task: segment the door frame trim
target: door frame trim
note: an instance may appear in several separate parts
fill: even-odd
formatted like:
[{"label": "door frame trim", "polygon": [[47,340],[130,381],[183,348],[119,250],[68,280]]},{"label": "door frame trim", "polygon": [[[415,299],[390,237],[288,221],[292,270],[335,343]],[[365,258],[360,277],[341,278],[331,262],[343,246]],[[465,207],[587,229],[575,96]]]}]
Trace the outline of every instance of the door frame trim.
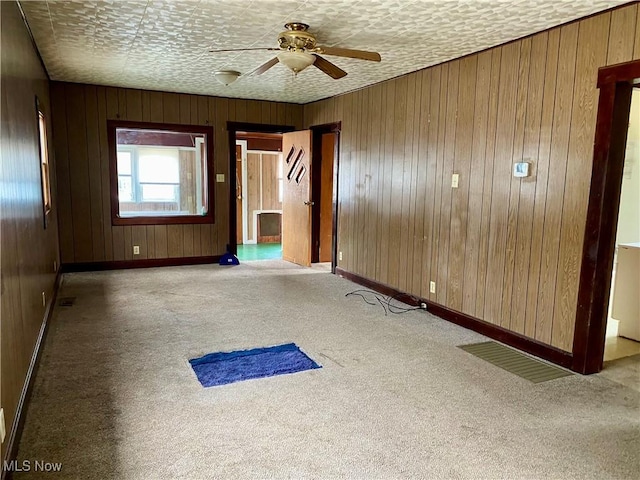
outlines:
[{"label": "door frame trim", "polygon": [[237,218],[236,191],[235,187],[237,180],[235,165],[236,161],[235,144],[236,146],[236,135],[237,131],[246,132],[271,133],[284,133],[294,131],[296,127],[289,125],[280,125],[252,123],[229,121],[227,123],[229,154],[229,238],[227,246],[227,250],[235,255],[237,252],[237,237],[236,233],[237,227]]},{"label": "door frame trim", "polygon": [[[338,187],[341,125],[341,121],[311,126],[309,128],[312,132],[312,158],[322,158],[321,148],[322,146],[321,139],[322,135],[328,133],[332,133],[336,134],[336,140],[334,146],[332,208],[333,212],[332,227],[332,249],[331,272],[335,274],[337,263],[337,246],[338,216],[338,197],[339,191]],[[314,209],[312,219],[312,263],[318,262],[318,251],[313,244],[318,240],[319,226],[319,209]],[[320,176],[319,171],[320,164],[313,162],[313,167],[311,188],[313,201],[319,200],[316,196],[319,191],[318,184]]]},{"label": "door frame trim", "polygon": [[608,306],[609,302],[619,205],[620,200],[632,87],[640,78],[640,60],[599,68],[597,86],[600,90],[598,105],[590,188],[578,291],[578,300],[575,323],[572,370],[585,374],[596,373],[602,369],[605,341]]}]

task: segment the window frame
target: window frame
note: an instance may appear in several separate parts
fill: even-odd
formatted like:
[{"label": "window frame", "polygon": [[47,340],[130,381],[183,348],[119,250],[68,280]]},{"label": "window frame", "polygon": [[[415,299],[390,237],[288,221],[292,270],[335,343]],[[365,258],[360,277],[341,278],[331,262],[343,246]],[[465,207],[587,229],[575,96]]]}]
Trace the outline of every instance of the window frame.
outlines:
[{"label": "window frame", "polygon": [[[112,225],[116,226],[123,225],[159,225],[182,224],[215,224],[215,180],[213,142],[214,129],[210,126],[174,124],[113,120],[107,120],[107,133],[109,152],[110,192]],[[185,133],[206,134],[206,163],[207,213],[203,215],[129,216],[119,216],[117,155],[118,147],[115,131],[120,128],[135,129],[162,130]]]},{"label": "window frame", "polygon": [[[49,147],[49,134],[47,124],[47,118],[40,104],[39,98],[35,96],[38,154],[41,190],[41,196],[43,216],[43,226],[45,230],[48,225],[48,217],[53,207],[53,199],[51,191],[51,167]],[[41,126],[44,125],[44,132]]]}]

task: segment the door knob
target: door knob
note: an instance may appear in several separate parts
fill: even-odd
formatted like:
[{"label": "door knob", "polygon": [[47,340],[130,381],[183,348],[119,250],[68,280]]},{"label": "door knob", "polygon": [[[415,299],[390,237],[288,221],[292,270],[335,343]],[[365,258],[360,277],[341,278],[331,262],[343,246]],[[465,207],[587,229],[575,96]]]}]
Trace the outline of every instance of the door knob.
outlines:
[{"label": "door knob", "polygon": [[305,201],[304,204],[308,206],[313,206],[314,204],[314,202],[312,201]]}]

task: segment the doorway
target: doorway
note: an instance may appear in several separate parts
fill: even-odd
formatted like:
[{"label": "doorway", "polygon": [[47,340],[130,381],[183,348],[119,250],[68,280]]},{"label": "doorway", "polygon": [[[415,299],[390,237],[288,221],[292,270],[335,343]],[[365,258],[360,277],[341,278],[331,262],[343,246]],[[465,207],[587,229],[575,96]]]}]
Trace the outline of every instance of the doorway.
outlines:
[{"label": "doorway", "polygon": [[[582,374],[598,373],[603,367],[608,311],[616,243],[617,220],[621,197],[633,87],[640,86],[640,60],[601,68],[598,72],[597,86],[599,94],[591,178],[578,291],[578,298],[571,369]],[[640,298],[640,293],[635,293],[635,299]],[[636,269],[635,282],[639,280]]]},{"label": "doorway", "polygon": [[282,133],[248,132],[237,131],[236,136],[236,230],[237,255],[240,261],[282,259],[281,231],[282,203]]},{"label": "doorway", "polygon": [[[335,271],[336,262],[337,212],[338,193],[337,184],[340,122],[312,127],[307,134],[296,132],[308,138],[304,171],[302,162],[296,163],[280,139],[277,152],[264,146],[264,141],[296,134],[290,126],[269,125],[228,122],[230,154],[230,182],[237,187],[230,191],[230,230],[229,250],[238,255],[241,261],[283,257],[279,242],[285,243],[287,237],[305,250],[308,261],[295,263],[307,265],[318,264],[318,268]],[[306,184],[306,192],[295,203],[297,210],[303,204],[309,221],[290,223],[287,235],[285,206],[287,202],[287,189]],[[256,147],[256,138],[261,138],[260,148]]]},{"label": "doorway", "polygon": [[335,274],[335,268],[337,264],[337,237],[338,177],[339,159],[340,123],[334,123],[311,127],[313,142],[313,154],[314,158],[312,182],[312,201],[317,207],[312,218],[311,234],[312,242],[312,263],[331,263],[331,272]]},{"label": "doorway", "polygon": [[632,91],[630,112],[619,207],[610,297],[607,319],[604,362],[611,361],[630,356],[640,354],[640,319],[639,298],[640,294],[638,277],[640,270],[640,87],[635,87]]}]

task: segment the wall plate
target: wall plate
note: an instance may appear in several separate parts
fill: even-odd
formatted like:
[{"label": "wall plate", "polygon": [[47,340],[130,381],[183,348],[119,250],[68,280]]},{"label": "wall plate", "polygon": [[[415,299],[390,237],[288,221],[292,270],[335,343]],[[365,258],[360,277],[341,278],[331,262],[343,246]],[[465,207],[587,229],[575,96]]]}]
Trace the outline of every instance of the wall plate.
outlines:
[{"label": "wall plate", "polygon": [[530,164],[526,162],[523,162],[519,163],[514,163],[513,172],[513,176],[516,177],[528,177],[530,168],[529,167]]}]

